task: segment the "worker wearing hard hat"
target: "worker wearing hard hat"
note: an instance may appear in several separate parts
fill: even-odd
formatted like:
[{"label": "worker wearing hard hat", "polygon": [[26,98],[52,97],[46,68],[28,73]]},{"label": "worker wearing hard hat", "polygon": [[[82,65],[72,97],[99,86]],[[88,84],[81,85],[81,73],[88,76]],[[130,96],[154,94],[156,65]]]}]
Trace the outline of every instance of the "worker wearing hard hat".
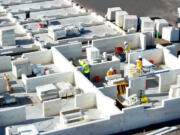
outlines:
[{"label": "worker wearing hard hat", "polygon": [[125,48],[124,46],[125,53],[130,53],[130,49],[131,49],[129,44],[125,41],[124,44]]},{"label": "worker wearing hard hat", "polygon": [[128,53],[130,53],[130,49],[131,49],[129,44],[125,41],[124,44],[124,50],[126,54],[126,63],[128,60]]},{"label": "worker wearing hard hat", "polygon": [[84,75],[89,79],[90,79],[90,65],[85,62],[86,61],[80,60],[79,61],[80,66],[81,64],[81,69]]},{"label": "worker wearing hard hat", "polygon": [[136,65],[138,69],[142,70],[143,68],[142,61],[142,57],[140,55]]},{"label": "worker wearing hard hat", "polygon": [[116,72],[117,71],[113,70],[113,68],[111,68],[107,71],[106,75],[108,76],[116,74]]}]

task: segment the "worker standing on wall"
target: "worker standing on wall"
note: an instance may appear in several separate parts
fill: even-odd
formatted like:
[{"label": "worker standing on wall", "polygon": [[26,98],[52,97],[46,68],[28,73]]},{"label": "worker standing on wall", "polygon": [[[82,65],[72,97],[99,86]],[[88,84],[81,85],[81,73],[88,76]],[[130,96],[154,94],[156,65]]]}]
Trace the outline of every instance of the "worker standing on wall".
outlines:
[{"label": "worker standing on wall", "polygon": [[112,69],[114,68],[110,68],[107,72],[106,76],[107,75],[108,76],[116,74],[116,71]]},{"label": "worker standing on wall", "polygon": [[143,68],[142,61],[142,57],[140,55],[136,65],[139,70],[140,68],[141,72]]},{"label": "worker standing on wall", "polygon": [[128,60],[128,53],[130,53],[130,49],[131,49],[129,44],[125,41],[124,44],[125,47],[124,48],[126,55],[126,63]]},{"label": "worker standing on wall", "polygon": [[86,61],[80,60],[79,61],[80,66],[81,64],[81,69],[84,75],[90,80],[90,65],[85,62]]}]

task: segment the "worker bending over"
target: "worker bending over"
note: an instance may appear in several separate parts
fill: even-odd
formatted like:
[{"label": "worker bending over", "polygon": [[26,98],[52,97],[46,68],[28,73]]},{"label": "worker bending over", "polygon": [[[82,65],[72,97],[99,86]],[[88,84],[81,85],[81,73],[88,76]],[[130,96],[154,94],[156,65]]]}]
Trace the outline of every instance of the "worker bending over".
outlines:
[{"label": "worker bending over", "polygon": [[126,63],[128,60],[128,53],[130,53],[130,49],[131,49],[129,44],[125,41],[124,44],[125,48],[124,46],[124,50],[126,54]]},{"label": "worker bending over", "polygon": [[81,69],[84,75],[90,80],[90,65],[85,62],[86,61],[80,60],[79,61],[80,66],[81,64]]},{"label": "worker bending over", "polygon": [[116,70],[113,70],[113,68],[110,68],[107,72],[106,76],[107,75],[108,76],[116,74]]},{"label": "worker bending over", "polygon": [[142,57],[140,55],[136,65],[139,70],[140,68],[141,72],[143,68],[142,61]]}]

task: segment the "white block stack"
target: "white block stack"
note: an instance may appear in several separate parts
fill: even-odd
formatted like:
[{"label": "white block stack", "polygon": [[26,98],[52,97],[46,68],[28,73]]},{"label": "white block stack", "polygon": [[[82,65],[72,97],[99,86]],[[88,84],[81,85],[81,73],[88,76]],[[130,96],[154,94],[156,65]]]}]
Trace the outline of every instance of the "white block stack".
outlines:
[{"label": "white block stack", "polygon": [[137,32],[137,23],[138,19],[136,15],[126,15],[125,17],[124,15],[123,29],[127,31],[129,30],[127,29],[131,29],[134,28]]},{"label": "white block stack", "polygon": [[66,30],[62,27],[60,26],[52,26],[48,27],[48,35],[55,41],[61,38],[65,38],[67,34]]},{"label": "white block stack", "polygon": [[180,19],[180,6],[177,10],[178,16]]},{"label": "white block stack", "polygon": [[74,95],[76,94],[76,90],[75,89],[72,85],[71,83],[67,82],[60,82],[56,84],[57,88],[61,91],[59,91],[59,96],[60,98]]},{"label": "white block stack", "polygon": [[36,87],[36,90],[38,98],[42,101],[51,99],[58,98],[58,91],[55,85],[53,84],[49,84],[45,85]]},{"label": "white block stack", "polygon": [[115,20],[115,15],[117,11],[121,11],[122,9],[119,7],[115,7],[111,8],[108,8],[107,13],[106,15],[108,20],[113,21]]},{"label": "white block stack", "polygon": [[24,74],[28,76],[32,75],[32,69],[31,64],[28,58],[20,58],[12,62],[12,71],[13,75],[17,78],[20,78],[22,74]]},{"label": "white block stack", "polygon": [[154,21],[153,21],[148,17],[142,17],[140,18],[141,20],[141,32],[152,32],[153,30],[153,33],[155,29],[155,25]]},{"label": "white block stack", "polygon": [[125,11],[117,11],[115,17],[116,15],[115,20],[116,25],[120,26],[118,27],[123,27],[124,16],[129,14]]},{"label": "white block stack", "polygon": [[100,57],[100,50],[98,48],[94,47],[89,47],[91,48],[86,48],[87,58],[87,59],[90,63],[94,63],[92,62],[96,60],[99,59],[100,59],[101,55]]},{"label": "white block stack", "polygon": [[168,41],[173,42],[179,41],[179,29],[178,29],[174,27],[163,27],[162,34],[162,39],[164,39]]},{"label": "white block stack", "polygon": [[14,29],[4,28],[0,30],[0,45],[3,46],[15,46],[16,45],[15,38],[15,34]]},{"label": "white block stack", "polygon": [[169,25],[169,23],[164,19],[156,19],[155,22],[156,32],[158,32],[160,37],[161,35],[162,37],[162,31],[163,27],[168,27]]}]

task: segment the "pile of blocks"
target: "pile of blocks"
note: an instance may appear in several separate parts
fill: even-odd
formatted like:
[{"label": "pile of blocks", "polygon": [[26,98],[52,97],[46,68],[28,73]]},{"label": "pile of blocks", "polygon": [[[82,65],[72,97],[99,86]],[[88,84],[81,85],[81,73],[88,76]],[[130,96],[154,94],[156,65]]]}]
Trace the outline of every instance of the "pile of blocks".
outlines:
[{"label": "pile of blocks", "polygon": [[93,62],[100,59],[101,58],[100,51],[98,48],[94,47],[89,47],[91,48],[86,48],[87,58],[87,59],[90,63],[91,64],[95,63]]},{"label": "pile of blocks", "polygon": [[0,45],[5,46],[15,46],[16,45],[15,38],[15,34],[14,29],[4,28],[5,29],[1,29],[0,32]]},{"label": "pile of blocks", "polygon": [[45,85],[36,87],[36,90],[38,98],[42,101],[48,100],[51,99],[58,98],[58,90],[54,84],[49,84]]},{"label": "pile of blocks", "polygon": [[56,84],[57,88],[60,90],[59,93],[59,97],[61,98],[75,95],[76,94],[76,90],[72,85],[71,83],[67,82],[60,82]]}]

